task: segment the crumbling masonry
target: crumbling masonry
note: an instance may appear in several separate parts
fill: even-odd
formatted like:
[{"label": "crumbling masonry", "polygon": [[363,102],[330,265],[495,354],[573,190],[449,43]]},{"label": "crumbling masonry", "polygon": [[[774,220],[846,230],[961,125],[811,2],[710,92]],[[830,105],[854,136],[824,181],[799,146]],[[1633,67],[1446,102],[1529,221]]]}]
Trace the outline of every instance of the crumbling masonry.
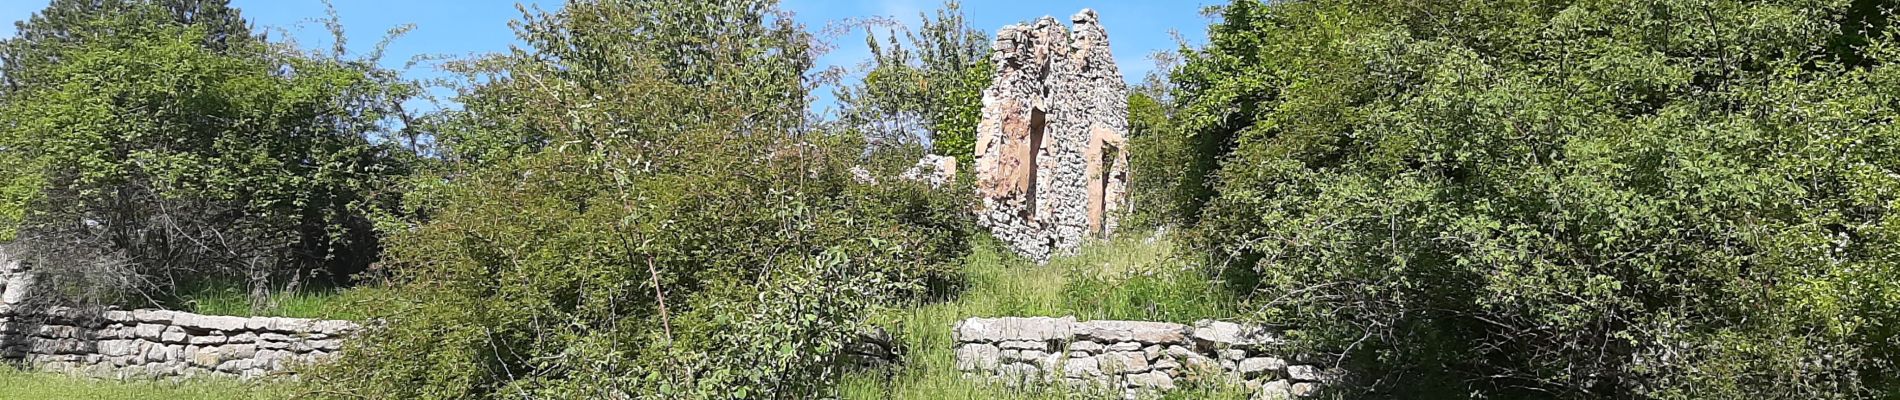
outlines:
[{"label": "crumbling masonry", "polygon": [[983,115],[977,131],[975,172],[980,201],[978,221],[1020,254],[1040,262],[1054,255],[1072,253],[1088,237],[1106,237],[1116,229],[1118,215],[1127,208],[1126,189],[1128,177],[1126,149],[1127,116],[1125,83],[1112,57],[1106,33],[1093,10],[1084,10],[1073,17],[1073,33],[1052,18],[1044,17],[1033,25],[1013,25],[1000,30],[993,44],[992,59],[997,69],[991,87],[985,91]]}]

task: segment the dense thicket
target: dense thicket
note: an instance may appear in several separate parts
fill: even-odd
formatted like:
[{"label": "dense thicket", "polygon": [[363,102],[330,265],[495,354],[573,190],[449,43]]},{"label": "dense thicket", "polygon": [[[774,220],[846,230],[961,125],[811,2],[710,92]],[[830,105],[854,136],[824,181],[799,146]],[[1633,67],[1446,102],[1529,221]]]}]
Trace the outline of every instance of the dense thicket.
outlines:
[{"label": "dense thicket", "polygon": [[860,136],[810,130],[802,114],[806,91],[801,73],[810,68],[809,35],[780,15],[772,0],[604,0],[570,2],[557,12],[528,11],[516,28],[526,48],[461,65],[478,82],[459,98],[467,109],[447,115],[437,127],[455,164],[410,197],[428,219],[393,235],[388,256],[397,296],[369,311],[387,323],[367,332],[341,360],[306,379],[318,397],[448,399],[487,398],[814,398],[824,396],[848,364],[841,350],[868,329],[868,314],[954,278],[953,261],[967,250],[967,196],[897,179],[893,170],[869,171],[876,183],[853,179],[853,165],[901,165],[877,161]]},{"label": "dense thicket", "polygon": [[1262,319],[1299,328],[1303,337],[1345,352],[1349,365],[1382,394],[1404,398],[1489,398],[1786,399],[1890,397],[1897,394],[1900,321],[1900,166],[1896,105],[1900,85],[1890,7],[1881,2],[1836,0],[1460,1],[1323,0],[1271,2],[1240,0],[1223,8],[1205,49],[1192,53],[1176,76],[1181,110],[1176,119],[1206,191],[1187,195],[1201,219],[1200,241],[1214,261],[1258,275]]},{"label": "dense thicket", "polygon": [[142,305],[170,302],[177,287],[214,280],[246,282],[255,292],[302,282],[313,276],[341,279],[375,261],[379,249],[369,221],[371,210],[395,202],[387,185],[406,168],[401,150],[375,143],[390,109],[412,90],[388,73],[361,62],[308,55],[255,37],[224,1],[57,1],[20,27],[20,35],[0,44],[8,90],[0,103],[0,196],[0,241],[14,241],[67,300]]}]

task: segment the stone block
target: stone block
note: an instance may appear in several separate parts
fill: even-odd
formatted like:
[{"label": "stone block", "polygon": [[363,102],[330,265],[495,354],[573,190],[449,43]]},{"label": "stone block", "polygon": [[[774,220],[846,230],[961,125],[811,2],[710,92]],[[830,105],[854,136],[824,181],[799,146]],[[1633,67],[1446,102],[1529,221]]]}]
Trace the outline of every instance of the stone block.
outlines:
[{"label": "stone block", "polygon": [[1119,374],[1142,373],[1152,370],[1152,365],[1148,361],[1144,354],[1137,352],[1110,352],[1098,357],[1101,361],[1101,367],[1105,372]]},{"label": "stone block", "polygon": [[1186,325],[1158,322],[1130,321],[1092,321],[1075,325],[1075,335],[1081,339],[1105,342],[1139,342],[1145,344],[1154,344],[1173,345],[1186,343]]},{"label": "stone block", "polygon": [[998,346],[1003,349],[1032,350],[1045,350],[1049,347],[1048,342],[1034,341],[1004,341]]},{"label": "stone block", "polygon": [[166,343],[173,343],[180,344],[187,343],[188,334],[183,328],[176,326],[167,326],[161,334],[159,340]]},{"label": "stone block", "polygon": [[167,325],[172,324],[176,312],[164,310],[136,310],[132,312],[134,319],[139,322],[152,324]]},{"label": "stone block", "polygon": [[1237,364],[1237,372],[1241,374],[1244,379],[1252,379],[1273,374],[1279,373],[1287,368],[1287,364],[1283,359],[1268,357],[1258,357],[1241,360]]},{"label": "stone block", "polygon": [[1085,357],[1083,358],[1071,358],[1063,362],[1064,377],[1078,379],[1090,379],[1102,376],[1104,373],[1100,367],[1099,359],[1092,357]]},{"label": "stone block", "polygon": [[220,334],[211,333],[202,335],[191,336],[188,340],[188,344],[197,345],[217,345],[227,343],[227,337]]},{"label": "stone block", "polygon": [[162,341],[162,335],[166,329],[166,325],[146,323],[137,325],[132,329],[135,337],[149,341]]},{"label": "stone block", "polygon": [[1171,390],[1176,388],[1174,380],[1169,374],[1161,371],[1151,371],[1146,373],[1129,375],[1127,380],[1130,386],[1148,389],[1163,390]]},{"label": "stone block", "polygon": [[1073,317],[1057,318],[1037,317],[1039,318],[972,318],[961,321],[953,327],[953,337],[956,342],[996,343],[1006,341],[1032,341],[1036,342],[1067,341],[1071,335],[1071,326],[1074,322]]},{"label": "stone block", "polygon": [[1260,400],[1292,400],[1295,396],[1293,392],[1293,383],[1286,380],[1274,380],[1261,385],[1254,398]]},{"label": "stone block", "polygon": [[1203,320],[1195,324],[1191,334],[1192,338],[1203,347],[1212,348],[1232,348],[1262,349],[1269,346],[1283,344],[1284,340],[1275,331],[1266,328],[1219,321]]},{"label": "stone block", "polygon": [[1322,387],[1321,385],[1311,382],[1301,382],[1292,384],[1291,389],[1292,395],[1296,397],[1307,397],[1315,395],[1319,393]]},{"label": "stone block", "polygon": [[986,370],[993,370],[1000,361],[1001,357],[1000,349],[992,345],[980,343],[968,343],[957,347],[956,351],[957,368],[962,371]]}]

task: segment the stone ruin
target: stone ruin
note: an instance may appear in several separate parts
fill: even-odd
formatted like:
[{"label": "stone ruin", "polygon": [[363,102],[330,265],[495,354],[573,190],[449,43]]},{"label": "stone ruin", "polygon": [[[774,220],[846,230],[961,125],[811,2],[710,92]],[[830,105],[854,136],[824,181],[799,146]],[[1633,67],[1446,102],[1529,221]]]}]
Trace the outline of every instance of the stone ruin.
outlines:
[{"label": "stone ruin", "polygon": [[1021,255],[1042,262],[1054,255],[1073,253],[1088,237],[1106,237],[1115,231],[1119,214],[1128,209],[1126,192],[1128,178],[1126,85],[1110,51],[1107,34],[1094,11],[1086,9],[1072,17],[1073,30],[1066,29],[1056,20],[1046,16],[1033,24],[1004,27],[993,41],[992,60],[997,68],[991,85],[984,93],[982,117],[976,135],[974,172],[980,201],[977,212],[979,222]]}]

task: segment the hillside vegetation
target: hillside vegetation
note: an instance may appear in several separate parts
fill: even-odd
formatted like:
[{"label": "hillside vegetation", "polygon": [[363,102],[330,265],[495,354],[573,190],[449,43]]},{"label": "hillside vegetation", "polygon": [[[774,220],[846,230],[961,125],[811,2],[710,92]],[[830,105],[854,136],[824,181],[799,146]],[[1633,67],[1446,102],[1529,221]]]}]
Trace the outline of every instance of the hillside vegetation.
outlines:
[{"label": "hillside vegetation", "polygon": [[[834,45],[788,17],[776,0],[571,0],[559,7],[521,9],[510,51],[441,61],[450,78],[418,82],[377,66],[387,40],[359,56],[346,51],[340,20],[322,18],[338,45],[314,50],[256,33],[229,0],[53,0],[0,46],[0,241],[46,276],[46,304],[368,320],[337,362],[306,368],[296,382],[100,382],[21,372],[0,373],[0,397],[398,399],[1098,398],[1105,394],[1064,387],[1010,388],[967,379],[954,366],[949,327],[965,317],[1043,316],[1188,322],[1211,317],[1282,328],[1297,349],[1333,353],[1351,374],[1330,396],[1373,399],[1900,399],[1900,66],[1900,36],[1891,2],[1872,0],[1235,0],[1209,9],[1208,41],[1161,54],[1162,70],[1129,88],[1132,211],[1123,235],[1041,265],[1012,256],[973,223],[972,177],[937,185],[901,178],[926,153],[968,158],[990,75],[989,39],[953,1],[909,29],[884,32],[861,20],[844,28],[873,30],[862,71],[818,70],[816,60]],[[866,361],[841,350],[871,340],[895,344],[895,358]],[[1243,387],[1193,387],[1173,398],[1248,398]],[[434,91],[452,106],[419,113],[402,105]],[[812,113],[817,90],[833,90],[840,113]]]}]

